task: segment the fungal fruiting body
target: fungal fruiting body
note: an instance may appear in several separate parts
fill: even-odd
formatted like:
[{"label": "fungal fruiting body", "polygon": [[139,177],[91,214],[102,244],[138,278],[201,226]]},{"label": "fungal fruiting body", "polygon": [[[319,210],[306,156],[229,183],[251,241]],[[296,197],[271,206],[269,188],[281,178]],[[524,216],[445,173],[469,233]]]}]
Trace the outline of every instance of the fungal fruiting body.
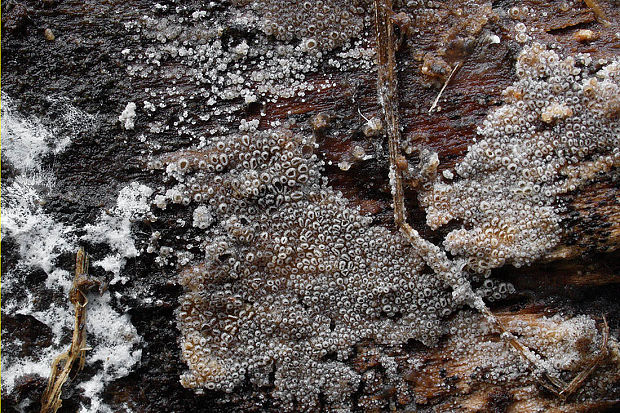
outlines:
[{"label": "fungal fruiting body", "polygon": [[481,139],[470,147],[464,158],[456,167],[457,180],[451,184],[438,179],[431,189],[420,196],[427,213],[427,224],[432,228],[438,228],[453,220],[461,220],[465,225],[450,232],[443,243],[452,254],[468,258],[468,267],[476,272],[488,274],[490,269],[509,263],[518,266],[530,263],[557,245],[560,234],[559,196],[574,191],[601,173],[606,173],[620,164],[620,61],[594,62],[587,54],[561,59],[557,52],[536,43],[524,48],[516,62],[517,82],[504,91],[506,103],[490,114],[478,130]]},{"label": "fungal fruiting body", "polygon": [[[154,204],[163,210],[169,203],[191,210],[192,224],[204,258],[185,253],[180,279],[184,289],[178,314],[182,354],[190,369],[180,378],[184,387],[232,392],[248,380],[254,389],[272,385],[272,403],[285,411],[316,409],[319,405],[347,411],[354,407],[352,396],[360,386],[371,387],[367,372],[350,364],[359,346],[370,346],[382,360],[392,384],[399,389],[403,381],[384,352],[414,340],[432,346],[445,331],[443,320],[463,302],[455,299],[448,273],[438,276],[447,254],[439,248],[425,248],[423,255],[400,234],[375,225],[323,181],[313,138],[283,127],[257,131],[258,122],[242,122],[239,132],[211,139],[199,148],[165,155],[151,162],[153,169],[163,169],[173,183],[155,198]],[[427,211],[427,224],[434,229],[458,218],[466,225],[449,233],[443,245],[455,258],[455,270],[476,273],[490,274],[490,269],[506,264],[526,265],[559,242],[558,196],[576,188],[598,172],[605,172],[618,165],[618,60],[596,66],[585,56],[560,58],[557,53],[537,44],[525,47],[517,62],[518,81],[505,91],[506,104],[490,114],[479,130],[481,140],[472,146],[454,173],[444,173],[452,182],[437,181],[419,195]],[[490,281],[476,293],[499,300],[513,289],[510,285]],[[159,260],[165,261],[171,253],[169,247],[161,247]],[[272,2],[253,6],[262,13]]]},{"label": "fungal fruiting body", "polygon": [[185,290],[179,312],[179,327],[182,332],[182,354],[190,369],[181,379],[184,386],[231,391],[248,378],[255,387],[266,385],[270,374],[275,372],[273,397],[287,410],[315,408],[321,393],[330,405],[351,408],[350,396],[359,385],[360,375],[346,362],[359,342],[370,341],[379,345],[394,346],[413,338],[431,346],[440,335],[440,320],[455,309],[450,292],[431,272],[425,271],[423,261],[399,234],[371,224],[371,219],[364,217],[339,194],[322,184],[313,140],[282,128],[219,139],[205,150],[174,154],[161,160],[177,181],[172,202],[196,205],[194,216],[203,216],[207,210],[214,223],[206,229],[205,258],[201,264],[187,267],[180,274]]},{"label": "fungal fruiting body", "polygon": [[250,0],[234,0],[233,2],[236,6],[248,8],[256,12],[261,16],[260,23],[260,29],[266,34],[279,40],[288,41],[295,39],[303,39],[302,42],[307,50],[330,50],[341,45],[360,34],[364,27],[366,11],[371,2],[367,0],[356,0],[344,1],[340,0],[324,1],[311,1],[291,0],[284,2],[277,0],[254,1]]},{"label": "fungal fruiting body", "polygon": [[[163,156],[151,163],[154,169],[164,169],[174,185],[155,198],[160,209],[171,203],[192,209],[193,226],[202,232],[203,259],[182,269],[180,279],[185,289],[177,317],[182,335],[182,355],[190,370],[180,378],[185,387],[231,392],[247,380],[256,388],[273,384],[272,399],[282,410],[308,410],[322,404],[346,410],[353,408],[351,396],[361,384],[368,385],[366,375],[349,362],[359,345],[371,345],[380,356],[382,349],[394,348],[413,339],[432,346],[444,331],[442,320],[458,308],[449,284],[425,265],[425,261],[442,260],[446,255],[439,249],[424,252],[424,258],[402,235],[375,225],[323,182],[313,139],[284,127],[261,131],[251,124],[240,133],[214,139],[203,149],[183,151]],[[536,44],[523,49],[517,64],[518,81],[505,91],[506,104],[490,114],[480,129],[481,140],[471,147],[448,184],[439,180],[421,195],[430,228],[436,228],[458,217],[469,226],[449,232],[444,244],[453,255],[466,258],[468,271],[484,273],[505,263],[527,264],[557,243],[559,220],[554,198],[575,188],[597,172],[606,171],[618,164],[618,75],[620,64],[616,61],[594,69],[585,57],[560,59],[556,53]],[[512,286],[488,281],[476,293],[497,300],[514,290]],[[394,373],[392,380],[397,383],[402,377]]]}]

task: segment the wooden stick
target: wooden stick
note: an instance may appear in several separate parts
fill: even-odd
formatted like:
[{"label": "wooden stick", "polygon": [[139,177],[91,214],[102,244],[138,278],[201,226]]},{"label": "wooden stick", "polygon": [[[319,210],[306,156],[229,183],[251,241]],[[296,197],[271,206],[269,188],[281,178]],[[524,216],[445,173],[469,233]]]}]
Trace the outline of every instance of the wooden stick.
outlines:
[{"label": "wooden stick", "polygon": [[62,391],[62,387],[69,377],[75,362],[78,361],[77,373],[83,369],[85,363],[86,343],[86,308],[88,301],[86,294],[87,290],[100,283],[93,280],[88,277],[88,266],[89,262],[88,257],[83,248],[80,248],[76,256],[76,264],[75,275],[72,287],[69,293],[69,300],[74,305],[75,311],[74,327],[72,341],[69,349],[65,352],[56,357],[51,366],[51,371],[47,387],[42,396],[41,402],[42,406],[40,412],[45,413],[56,412],[62,405],[61,397]]},{"label": "wooden stick", "polygon": [[434,110],[437,105],[442,94],[456,71],[460,66],[462,62],[458,62],[453,69],[448,77],[444,83],[444,84],[437,96],[428,112],[429,114]]}]

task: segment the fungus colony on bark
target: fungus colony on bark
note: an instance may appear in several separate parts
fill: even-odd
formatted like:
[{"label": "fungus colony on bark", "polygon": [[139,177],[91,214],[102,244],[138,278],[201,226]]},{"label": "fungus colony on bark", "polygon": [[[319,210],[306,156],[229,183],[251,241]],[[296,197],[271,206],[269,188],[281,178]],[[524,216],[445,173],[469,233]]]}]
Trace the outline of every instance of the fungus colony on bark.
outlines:
[{"label": "fungus colony on bark", "polygon": [[260,27],[264,33],[283,41],[290,41],[294,39],[301,39],[306,50],[331,50],[358,36],[364,28],[364,23],[371,17],[367,10],[373,3],[369,0],[362,0],[308,1],[292,0],[284,2],[279,0],[234,0],[233,4],[253,10],[260,15]]},{"label": "fungus colony on bark", "polygon": [[[185,289],[178,315],[182,339],[182,355],[190,370],[180,379],[185,387],[231,392],[247,380],[255,387],[274,385],[272,396],[284,410],[316,408],[320,399],[333,408],[350,409],[352,395],[364,378],[347,362],[358,343],[371,342],[378,346],[393,347],[414,339],[431,346],[445,330],[441,320],[455,310],[449,286],[443,285],[401,235],[375,225],[348,204],[344,198],[325,184],[320,173],[322,163],[314,153],[314,138],[294,133],[285,127],[263,131],[251,127],[244,133],[213,139],[206,148],[167,154],[151,162],[152,169],[163,169],[174,184],[156,198],[160,208],[169,202],[193,208],[193,225],[204,231],[204,259],[196,265],[186,265],[179,276]],[[507,262],[526,264],[557,243],[558,219],[555,197],[580,185],[584,178],[618,164],[618,61],[598,66],[584,57],[560,59],[556,53],[536,44],[524,49],[517,63],[518,81],[505,91],[507,104],[490,114],[479,131],[481,138],[456,168],[455,182],[449,185],[438,180],[421,198],[427,207],[429,225],[434,228],[458,217],[472,228],[455,230],[448,235],[444,244],[454,255],[467,257],[471,270],[484,273]],[[497,300],[514,291],[511,285],[488,281],[477,292]]]},{"label": "fungus colony on bark", "polygon": [[478,130],[481,140],[470,147],[463,160],[455,168],[457,174],[444,174],[456,178],[453,183],[438,180],[430,190],[420,195],[422,205],[426,207],[428,225],[435,229],[453,220],[461,220],[464,226],[449,233],[444,242],[446,249],[455,255],[467,257],[469,268],[482,274],[508,263],[519,266],[529,263],[556,245],[560,235],[558,195],[573,191],[599,173],[606,173],[620,164],[620,61],[593,61],[588,55],[570,56],[562,60],[556,52],[536,43],[524,48],[517,61],[516,70],[518,81],[504,91],[506,104],[490,114]]},{"label": "fungus colony on bark", "polygon": [[432,273],[425,272],[422,260],[400,236],[383,227],[371,226],[371,220],[349,207],[343,197],[322,183],[312,138],[300,136],[285,128],[224,138],[215,142],[206,150],[175,153],[155,161],[153,167],[163,167],[178,183],[165,194],[174,203],[199,205],[195,210],[195,223],[206,228],[205,259],[201,264],[187,267],[180,274],[185,290],[179,312],[179,326],[182,332],[182,353],[191,370],[182,377],[183,386],[231,391],[247,378],[257,387],[267,385],[270,375],[275,369],[275,397],[285,409],[307,409],[317,405],[320,392],[330,405],[350,406],[350,397],[359,384],[360,377],[346,362],[356,344],[366,339],[391,347],[413,338],[431,346],[440,334],[440,319],[454,310],[450,293]]},{"label": "fungus colony on bark", "polygon": [[[438,279],[401,234],[376,225],[325,184],[313,138],[282,125],[259,131],[257,121],[243,122],[236,133],[224,126],[212,129],[195,148],[151,159],[150,167],[164,172],[168,185],[155,196],[153,206],[164,210],[169,203],[190,210],[191,233],[201,237],[187,241],[187,252],[156,244],[165,242],[160,232],[152,234],[150,252],[158,251],[160,264],[176,253],[184,292],[178,313],[183,358],[190,368],[180,379],[185,387],[230,392],[243,386],[270,391],[270,403],[284,411],[304,411],[322,406],[347,411],[356,405],[370,408],[379,401],[365,395],[354,402],[352,395],[360,389],[371,395],[378,378],[356,368],[351,362],[359,345],[371,345],[391,382],[403,393],[403,375],[382,349],[397,348],[413,339],[432,346],[442,334],[452,334],[455,347],[465,354],[471,325],[481,322],[476,316],[460,315],[452,321],[441,321],[456,310],[450,286]],[[557,196],[574,190],[589,179],[618,165],[619,62],[594,62],[586,55],[562,58],[554,51],[537,44],[525,47],[517,62],[517,82],[505,91],[506,104],[490,114],[479,129],[480,141],[471,146],[462,163],[420,191],[430,228],[438,228],[456,219],[464,226],[449,233],[443,246],[457,258],[466,260],[469,272],[490,275],[490,269],[509,263],[517,266],[529,263],[557,244],[560,229]],[[278,40],[275,47],[262,35],[243,41],[222,38],[223,26],[212,25],[198,12],[191,15],[191,25],[174,14],[160,20],[147,17],[126,27],[155,42],[142,54],[125,49],[130,76],[170,76],[173,84],[189,79],[196,86],[192,96],[207,100],[214,116],[239,112],[244,105],[218,105],[241,97],[245,104],[291,97],[318,86],[305,82],[305,74],[318,69],[321,51],[345,45],[364,30],[367,1],[335,2],[295,2],[235,0],[230,20],[241,28],[253,27]],[[143,102],[148,116],[169,104],[166,99],[177,96],[182,112],[174,126],[191,136],[195,117],[186,108],[181,83],[168,89],[152,103]],[[525,374],[504,342],[499,342],[495,368],[516,375]],[[488,299],[501,299],[515,290],[511,285],[487,279],[476,292]],[[356,49],[337,58],[337,65],[373,65],[368,55]],[[159,65],[172,58],[184,61],[186,69],[168,73]],[[550,343],[536,341],[532,332],[529,345],[549,350]],[[155,135],[164,127],[155,121],[148,126]],[[204,258],[191,253],[198,245]],[[299,40],[298,46],[281,42]],[[583,329],[595,329],[584,321]]]}]

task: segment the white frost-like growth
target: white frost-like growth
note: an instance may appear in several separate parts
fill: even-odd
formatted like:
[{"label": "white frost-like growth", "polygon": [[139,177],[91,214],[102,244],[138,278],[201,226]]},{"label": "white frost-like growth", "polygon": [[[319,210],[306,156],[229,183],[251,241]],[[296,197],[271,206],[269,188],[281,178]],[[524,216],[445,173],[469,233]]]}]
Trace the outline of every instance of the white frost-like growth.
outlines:
[{"label": "white frost-like growth", "polygon": [[48,99],[55,112],[53,125],[45,126],[41,120],[35,117],[27,117],[17,112],[12,98],[5,93],[1,94],[1,115],[2,157],[10,162],[19,172],[33,171],[39,169],[43,159],[47,156],[61,153],[66,149],[77,134],[92,127],[95,122],[95,117],[80,110],[64,101]]},{"label": "white frost-like growth", "polygon": [[[40,204],[41,198],[36,188],[40,188],[53,185],[53,176],[38,173],[28,177],[18,176],[8,188],[3,188],[2,195],[2,227],[1,232],[3,237],[11,237],[19,249],[20,258],[19,267],[24,268],[40,268],[51,278],[58,281],[62,281],[64,287],[70,286],[70,280],[59,278],[55,266],[56,260],[60,254],[77,250],[73,233],[74,227],[57,222],[49,215],[44,212]],[[3,288],[11,281],[3,276]],[[4,275],[7,269],[3,270]]]},{"label": "white frost-like growth", "polygon": [[[91,408],[82,410],[95,412],[100,411],[100,401],[96,400],[107,383],[127,375],[141,359],[140,338],[128,315],[119,313],[110,306],[110,295],[107,291],[103,296],[90,295],[87,313],[87,342],[92,349],[87,356],[87,364],[103,363],[98,369],[99,373],[86,382],[81,383],[78,387],[91,390],[85,393],[91,400]],[[30,315],[52,328],[53,338],[53,345],[40,351],[36,357],[16,358],[11,354],[3,353],[2,364],[2,389],[8,395],[13,389],[18,378],[28,374],[36,374],[44,377],[48,377],[53,359],[68,348],[71,334],[66,331],[73,328],[74,310],[66,301],[60,303],[51,303],[45,310],[35,311],[31,303],[24,307],[14,310],[16,314]]]},{"label": "white frost-like growth", "polygon": [[58,153],[62,151],[69,143],[69,138],[65,137],[57,140],[44,125],[37,119],[33,117],[29,118],[23,117],[15,111],[12,99],[3,92],[1,98],[2,102],[1,113],[2,156],[10,161],[13,166],[18,170],[22,172],[35,170],[39,167],[42,159],[51,152]]},{"label": "white frost-like growth", "polygon": [[[40,348],[35,356],[20,357],[19,352],[11,351],[14,345],[21,346],[22,343],[16,342],[10,337],[3,337],[2,371],[1,369],[2,391],[3,395],[8,395],[13,391],[16,381],[25,375],[38,375],[44,377],[49,377],[51,363],[57,355],[64,351],[64,347],[68,347],[68,342],[60,343],[61,339],[66,338],[66,334],[59,334],[64,330],[71,328],[74,315],[70,313],[67,305],[58,306],[53,304],[41,311],[35,311],[32,307],[33,294],[29,291],[19,291],[15,288],[11,288],[7,292],[4,283],[9,279],[14,285],[18,278],[14,272],[3,272],[2,305],[4,313],[11,315],[19,314],[31,316],[52,328],[53,340],[52,345],[46,348]],[[15,298],[20,293],[26,295],[25,299]]]},{"label": "white frost-like growth", "polygon": [[81,406],[81,412],[102,412],[111,411],[107,406],[103,405],[103,401],[100,397],[106,383],[114,379],[128,375],[133,367],[141,361],[142,350],[137,347],[141,340],[128,315],[115,312],[109,304],[110,295],[107,291],[104,295],[89,303],[88,316],[88,332],[97,338],[98,343],[88,355],[88,363],[103,363],[97,373],[90,380],[80,383],[77,387],[84,390],[84,394],[90,399],[90,406]]},{"label": "white frost-like growth", "polygon": [[150,199],[149,199],[153,192],[151,188],[133,181],[131,184],[121,189],[117,198],[117,205],[115,209],[116,212],[132,219],[143,216],[145,214],[150,211]]},{"label": "white frost-like growth", "polygon": [[[16,175],[9,186],[2,186],[2,237],[12,241],[19,256],[18,264],[2,268],[2,311],[8,317],[22,315],[31,317],[48,327],[51,337],[51,345],[39,348],[35,343],[26,349],[19,338],[3,334],[3,346],[1,379],[3,396],[10,394],[21,377],[28,375],[49,376],[52,360],[69,347],[74,318],[74,309],[67,299],[73,277],[73,268],[57,268],[60,254],[75,254],[79,245],[75,227],[59,222],[42,208],[46,193],[55,190],[55,177],[50,173],[45,171],[41,164],[47,155],[58,152],[70,142],[70,138],[58,138],[64,136],[72,136],[84,128],[80,124],[86,115],[68,106],[62,108],[63,112],[58,117],[58,124],[47,130],[39,119],[23,117],[11,109],[11,99],[2,93],[2,158],[14,164]],[[90,295],[87,316],[87,342],[93,349],[88,352],[87,364],[97,363],[98,374],[80,385],[90,399],[90,406],[82,406],[81,411],[101,412],[111,410],[102,404],[101,393],[106,384],[128,374],[141,358],[140,338],[128,315],[119,313],[110,305],[110,296],[108,292],[104,296]],[[104,239],[114,249],[130,246],[135,251],[129,227],[129,220],[149,209],[146,199],[152,192],[149,188],[135,184],[126,188],[119,194],[117,207],[113,209],[114,216],[127,221],[127,228]],[[33,284],[27,277],[34,269],[42,269],[47,276],[43,285]]]},{"label": "white frost-like growth", "polygon": [[129,374],[131,367],[140,360],[141,349],[134,349],[134,345],[140,341],[135,328],[132,324],[128,314],[118,314],[110,307],[110,293],[106,292],[100,297],[89,302],[88,313],[88,331],[98,338],[99,346],[93,349],[89,354],[89,361],[93,363],[101,361],[103,365],[102,370],[109,375],[113,374],[123,376]]},{"label": "white frost-like growth", "polygon": [[148,212],[150,205],[150,196],[154,191],[148,187],[134,182],[121,190],[118,196],[117,205],[110,211],[102,211],[96,224],[85,226],[86,233],[81,239],[97,244],[108,244],[114,254],[107,256],[93,264],[113,273],[114,277],[111,283],[126,282],[128,277],[121,277],[120,273],[128,259],[138,256],[139,252],[136,247],[131,232],[131,223]]},{"label": "white frost-like growth", "polygon": [[129,102],[119,117],[119,121],[124,129],[129,130],[134,130],[134,122],[136,114],[135,112],[136,108],[136,104],[133,102]]},{"label": "white frost-like growth", "polygon": [[[2,92],[2,131],[2,157],[10,162],[16,169],[17,175],[11,185],[2,187],[1,230],[2,237],[11,237],[17,246],[21,258],[19,264],[20,268],[41,268],[49,277],[48,284],[61,280],[65,288],[71,284],[55,267],[55,261],[60,254],[76,250],[73,227],[55,221],[52,217],[43,211],[41,192],[49,191],[54,186],[55,180],[52,174],[42,171],[41,162],[49,153],[58,153],[69,144],[70,138],[58,139],[35,117],[26,118],[14,110],[14,103],[8,95]],[[3,288],[10,288],[11,278],[5,275],[12,269],[3,269]]]}]

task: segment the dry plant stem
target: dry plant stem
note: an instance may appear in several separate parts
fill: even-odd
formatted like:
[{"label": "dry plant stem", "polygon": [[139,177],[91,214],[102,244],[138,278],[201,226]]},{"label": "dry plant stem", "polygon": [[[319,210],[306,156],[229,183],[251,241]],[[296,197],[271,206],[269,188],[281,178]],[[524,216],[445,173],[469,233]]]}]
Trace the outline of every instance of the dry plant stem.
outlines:
[{"label": "dry plant stem", "polygon": [[462,63],[458,62],[453,69],[448,77],[444,83],[444,84],[437,96],[428,112],[429,114],[434,110],[438,103],[440,98],[447,86],[454,74],[460,66],[461,64]]},{"label": "dry plant stem", "polygon": [[559,397],[567,398],[578,389],[581,385],[600,363],[604,360],[608,353],[609,326],[606,320],[605,316],[602,317],[603,323],[603,334],[601,346],[600,346],[598,355],[592,360],[586,369],[581,372],[566,386],[559,392]]},{"label": "dry plant stem", "polygon": [[392,23],[392,5],[391,0],[375,0],[375,15],[378,71],[378,96],[383,112],[386,125],[390,158],[390,169],[389,176],[394,207],[394,217],[396,225],[424,259],[427,264],[440,276],[447,285],[460,289],[461,295],[473,299],[475,296],[468,282],[462,275],[461,266],[451,261],[443,250],[420,236],[418,232],[406,222],[406,212],[404,204],[404,195],[402,174],[396,165],[400,152],[400,133],[397,113],[398,109],[397,81],[395,71],[395,38]]},{"label": "dry plant stem", "polygon": [[[490,310],[479,296],[474,293],[469,282],[464,276],[462,271],[463,263],[451,261],[442,249],[420,236],[418,232],[406,222],[406,213],[404,201],[403,178],[397,162],[400,155],[400,132],[398,120],[398,103],[395,52],[396,39],[394,38],[392,0],[375,0],[376,47],[378,70],[378,98],[382,108],[385,121],[389,148],[390,166],[389,176],[393,201],[395,224],[429,266],[442,280],[448,286],[453,287],[455,300],[466,303],[481,312],[487,320],[501,332],[501,337],[513,347],[531,366],[534,371],[547,371],[540,364],[538,358],[514,336]],[[565,397],[576,390],[599,361],[582,373],[568,385],[546,373],[545,376],[550,383],[540,383],[560,397]],[[443,90],[460,64],[457,64],[444,85]]]},{"label": "dry plant stem", "polygon": [[605,15],[603,11],[596,0],[584,0],[584,3],[592,10],[595,15],[597,20],[606,27],[609,27],[610,25],[609,21],[607,20]]},{"label": "dry plant stem", "polygon": [[[430,242],[422,238],[417,231],[408,224],[405,219],[406,213],[404,202],[403,180],[402,175],[396,165],[400,152],[400,132],[397,113],[398,109],[397,81],[395,71],[396,64],[395,59],[395,39],[391,16],[391,0],[375,0],[375,11],[378,75],[378,96],[383,112],[388,140],[390,163],[390,169],[389,176],[394,207],[394,214],[395,224],[412,244],[432,269],[438,274],[460,275],[460,268],[458,272],[451,271],[455,266],[441,249]],[[430,259],[431,256],[440,257],[440,259]]]},{"label": "dry plant stem", "polygon": [[72,341],[69,350],[56,357],[52,364],[50,376],[47,387],[41,399],[41,413],[55,412],[60,408],[62,403],[61,399],[62,387],[69,377],[76,360],[78,361],[78,372],[84,367],[86,347],[86,306],[88,302],[86,295],[86,291],[91,287],[97,283],[88,278],[88,258],[83,248],[80,248],[76,257],[76,266],[75,275],[72,287],[69,294],[69,300],[74,305],[75,311],[75,317]]},{"label": "dry plant stem", "polygon": [[378,98],[382,108],[386,126],[390,157],[390,180],[394,205],[394,213],[396,224],[399,228],[404,221],[404,201],[402,177],[396,170],[396,157],[399,151],[400,139],[400,133],[397,116],[398,109],[397,86],[397,81],[395,73],[395,42],[393,26],[390,17],[392,4],[391,0],[375,0],[376,45],[378,70]]}]

